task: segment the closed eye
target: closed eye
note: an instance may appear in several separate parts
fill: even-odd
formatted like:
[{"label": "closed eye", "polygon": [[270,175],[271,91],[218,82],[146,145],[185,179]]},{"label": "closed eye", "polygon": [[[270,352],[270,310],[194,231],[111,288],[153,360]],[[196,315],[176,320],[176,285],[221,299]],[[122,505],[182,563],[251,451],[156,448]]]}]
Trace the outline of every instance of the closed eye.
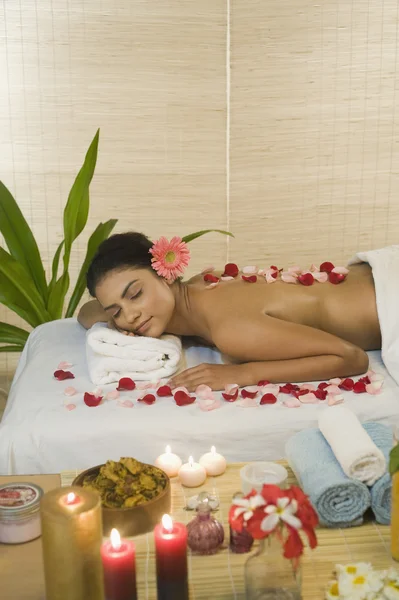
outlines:
[{"label": "closed eye", "polygon": [[142,292],[142,289],[140,290],[134,295],[130,297],[131,300],[135,299],[141,296]]}]

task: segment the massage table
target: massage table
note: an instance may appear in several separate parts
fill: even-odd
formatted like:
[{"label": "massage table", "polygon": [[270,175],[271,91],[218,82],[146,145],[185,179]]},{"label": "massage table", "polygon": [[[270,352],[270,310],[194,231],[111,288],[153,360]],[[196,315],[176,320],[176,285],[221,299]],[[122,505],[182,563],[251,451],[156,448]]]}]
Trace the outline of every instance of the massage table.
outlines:
[{"label": "massage table", "polygon": [[[85,355],[85,331],[74,318],[55,321],[39,326],[31,333],[21,356],[11,388],[3,419],[0,424],[0,474],[27,474],[58,473],[63,470],[84,469],[104,462],[108,459],[118,460],[122,456],[132,456],[142,461],[153,462],[168,443],[185,461],[191,454],[196,460],[213,445],[231,462],[280,459],[284,457],[284,447],[287,440],[297,431],[316,426],[319,412],[327,409],[326,404],[304,405],[297,409],[282,407],[281,402],[286,396],[280,394],[277,404],[245,408],[223,401],[221,408],[207,412],[202,411],[197,403],[179,408],[171,397],[158,398],[153,406],[134,402],[134,408],[121,407],[116,400],[105,402],[94,408],[87,407],[83,401],[83,391],[91,392],[95,387],[89,378]],[[385,376],[382,394],[376,396],[343,392],[346,406],[354,411],[362,422],[371,421],[383,422],[394,427],[399,423],[399,388],[384,368],[380,352],[369,352],[371,368]],[[192,345],[184,349],[187,367],[205,362],[223,363],[221,355],[214,349]],[[74,363],[70,370],[76,375],[74,380],[58,381],[52,375],[62,360]],[[74,386],[80,392],[67,400],[64,394],[67,386]],[[121,392],[121,398],[135,399],[144,392]],[[68,411],[64,406],[68,401],[76,404],[76,410]],[[116,383],[103,386],[104,394],[116,388]]]}]

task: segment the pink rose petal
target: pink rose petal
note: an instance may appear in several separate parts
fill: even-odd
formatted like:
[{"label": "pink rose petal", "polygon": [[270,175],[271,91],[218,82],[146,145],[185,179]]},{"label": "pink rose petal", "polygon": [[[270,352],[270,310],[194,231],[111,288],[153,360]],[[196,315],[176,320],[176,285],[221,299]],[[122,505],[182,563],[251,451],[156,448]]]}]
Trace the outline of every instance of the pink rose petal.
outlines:
[{"label": "pink rose petal", "polygon": [[254,398],[247,397],[243,399],[242,399],[237,402],[237,406],[239,406],[243,408],[251,408],[259,406]]},{"label": "pink rose petal", "polygon": [[154,387],[152,382],[147,381],[145,382],[140,382],[136,384],[136,389],[141,391],[151,389],[155,388]]},{"label": "pink rose petal", "polygon": [[333,378],[329,380],[328,383],[331,384],[339,386],[342,382],[342,379],[340,378]]},{"label": "pink rose petal", "polygon": [[341,266],[337,266],[332,269],[332,272],[335,273],[343,275],[347,275],[349,272],[349,270],[345,267]]},{"label": "pink rose petal", "polygon": [[211,283],[204,288],[206,289],[211,289],[219,285],[219,281],[217,282],[215,282]]},{"label": "pink rose petal", "polygon": [[297,282],[297,277],[296,275],[285,272],[284,271],[281,275],[281,280],[286,283],[291,283],[296,284]]},{"label": "pink rose petal", "polygon": [[243,266],[242,272],[245,274],[256,274],[258,270],[259,269],[255,266],[245,266],[244,268]]},{"label": "pink rose petal", "polygon": [[339,394],[328,394],[327,397],[327,401],[329,406],[332,406],[337,405],[343,403],[344,399],[343,395]]},{"label": "pink rose petal", "polygon": [[196,388],[195,392],[199,398],[201,398],[205,400],[214,400],[215,398],[214,394],[211,388],[205,384],[201,384]]},{"label": "pink rose petal", "polygon": [[118,400],[117,404],[122,407],[127,408],[132,408],[134,405],[134,403],[130,400],[127,399],[122,401],[120,400]]},{"label": "pink rose petal", "polygon": [[70,369],[73,365],[74,364],[66,361],[61,361],[63,362],[60,362],[57,368],[57,369],[61,370]]},{"label": "pink rose petal", "polygon": [[318,399],[313,392],[309,392],[309,393],[299,396],[299,401],[304,404],[314,404],[318,403]]},{"label": "pink rose petal", "polygon": [[72,411],[72,410],[76,409],[76,405],[72,403],[68,403],[70,404],[65,405],[65,407],[68,411]]},{"label": "pink rose petal", "polygon": [[226,384],[225,387],[225,393],[230,394],[232,394],[236,392],[239,388],[238,384]]},{"label": "pink rose petal", "polygon": [[324,283],[328,281],[328,273],[322,272],[317,271],[312,273],[315,280],[316,280],[320,283]]},{"label": "pink rose petal", "polygon": [[217,409],[221,407],[221,405],[220,401],[216,400],[199,398],[198,402],[199,402],[200,409],[204,411],[211,411]]},{"label": "pink rose petal", "polygon": [[97,387],[91,392],[94,396],[99,397],[99,396],[103,396],[103,392],[102,388]]},{"label": "pink rose petal", "polygon": [[316,390],[316,386],[315,385],[306,383],[307,384],[304,384],[300,385],[299,389],[301,390],[314,391]]},{"label": "pink rose petal", "polygon": [[274,395],[276,396],[279,394],[280,390],[280,386],[278,385],[269,383],[269,384],[262,386],[260,386],[261,388],[260,392],[263,394],[269,393]]},{"label": "pink rose petal", "polygon": [[333,385],[329,385],[325,388],[328,394],[339,395],[341,394],[341,392],[340,388],[336,385],[332,384]]},{"label": "pink rose petal", "polygon": [[302,269],[298,266],[288,267],[288,274],[295,275],[299,275],[302,273]]},{"label": "pink rose petal", "polygon": [[297,398],[291,397],[293,398],[289,398],[283,401],[283,406],[290,408],[297,408],[301,407],[301,403]]},{"label": "pink rose petal", "polygon": [[384,377],[383,375],[379,373],[372,372],[369,374],[367,374],[371,382],[376,382],[381,381],[381,383],[384,379]]},{"label": "pink rose petal", "polygon": [[382,382],[373,382],[369,384],[366,384],[366,392],[372,395],[377,395],[381,393],[382,391]]},{"label": "pink rose petal", "polygon": [[186,387],[180,386],[181,387],[174,388],[172,391],[173,395],[177,392],[181,391],[189,395],[188,389]]},{"label": "pink rose petal", "polygon": [[118,399],[120,395],[118,390],[111,390],[113,391],[108,392],[106,396],[106,399],[109,400],[114,400]]},{"label": "pink rose petal", "polygon": [[220,278],[221,281],[229,281],[234,280],[234,277],[230,276],[223,276],[223,274]]},{"label": "pink rose petal", "polygon": [[72,396],[76,394],[77,392],[76,388],[70,386],[66,388],[65,387],[64,394],[66,396]]},{"label": "pink rose petal", "polygon": [[259,269],[257,274],[260,276],[264,275],[266,271],[263,269]]},{"label": "pink rose petal", "polygon": [[277,281],[276,274],[276,272],[268,268],[264,274],[264,278],[265,277],[267,283],[273,283]]},{"label": "pink rose petal", "polygon": [[319,269],[313,262],[309,270],[312,274],[313,273],[319,272]]}]

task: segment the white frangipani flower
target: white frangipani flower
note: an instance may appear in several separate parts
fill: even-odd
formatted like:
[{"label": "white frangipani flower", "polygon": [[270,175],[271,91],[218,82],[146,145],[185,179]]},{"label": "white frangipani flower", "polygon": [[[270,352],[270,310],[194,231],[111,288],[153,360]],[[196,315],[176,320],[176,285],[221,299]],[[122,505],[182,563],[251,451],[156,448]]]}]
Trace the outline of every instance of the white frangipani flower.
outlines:
[{"label": "white frangipani flower", "polygon": [[234,500],[234,505],[238,506],[234,513],[234,519],[238,518],[242,514],[245,521],[248,521],[253,515],[255,510],[265,505],[266,503],[265,499],[259,494],[257,494],[247,499],[243,498],[238,498]]},{"label": "white frangipani flower", "polygon": [[370,568],[369,572],[351,574],[344,571],[338,575],[338,584],[341,598],[349,600],[374,600],[376,596],[381,595],[384,585],[383,579],[381,573],[374,571]]},{"label": "white frangipani flower", "polygon": [[297,511],[298,505],[296,500],[291,500],[286,497],[277,499],[277,505],[268,505],[264,510],[267,515],[261,524],[261,530],[266,532],[274,530],[280,521],[283,521],[296,529],[300,529],[302,525],[301,521],[294,515]]}]

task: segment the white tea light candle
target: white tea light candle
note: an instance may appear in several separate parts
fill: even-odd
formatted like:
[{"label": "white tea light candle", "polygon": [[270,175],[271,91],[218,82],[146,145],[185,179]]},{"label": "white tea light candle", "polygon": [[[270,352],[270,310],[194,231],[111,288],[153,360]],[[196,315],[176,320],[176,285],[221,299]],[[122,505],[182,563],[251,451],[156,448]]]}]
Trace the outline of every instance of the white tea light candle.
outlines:
[{"label": "white tea light candle", "polygon": [[182,465],[182,461],[179,456],[171,452],[171,448],[168,444],[165,449],[165,453],[164,453],[157,457],[155,464],[158,468],[162,469],[169,477],[173,477],[177,476],[180,469]]},{"label": "white tea light candle", "polygon": [[178,473],[179,479],[182,484],[186,487],[197,487],[201,485],[205,482],[206,478],[206,471],[204,467],[198,463],[194,462],[193,457],[190,456],[188,463],[183,464]]},{"label": "white tea light candle", "polygon": [[226,460],[222,455],[216,452],[215,446],[212,446],[211,451],[200,457],[199,464],[205,468],[208,476],[218,476],[224,473],[226,469],[227,465]]}]

